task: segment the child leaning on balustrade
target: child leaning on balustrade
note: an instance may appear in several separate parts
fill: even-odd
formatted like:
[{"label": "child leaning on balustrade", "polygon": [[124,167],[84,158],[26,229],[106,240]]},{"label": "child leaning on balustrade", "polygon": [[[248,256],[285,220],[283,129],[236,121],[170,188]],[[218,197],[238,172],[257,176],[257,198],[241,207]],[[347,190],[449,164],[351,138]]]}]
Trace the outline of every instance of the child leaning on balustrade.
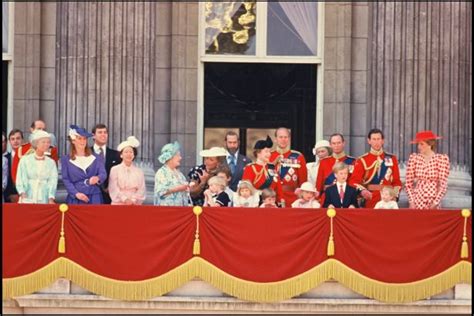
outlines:
[{"label": "child leaning on balustrade", "polygon": [[230,199],[227,193],[224,191],[226,186],[226,180],[218,176],[214,176],[208,180],[209,189],[205,190],[204,193],[205,198],[203,206],[220,207],[228,207],[230,204]]},{"label": "child leaning on balustrade", "polygon": [[279,207],[276,204],[276,192],[273,190],[269,188],[262,190],[262,195],[261,193],[262,200],[262,204],[259,206],[262,208],[275,208]]},{"label": "child leaning on balustrade", "polygon": [[233,207],[258,207],[259,203],[260,196],[260,192],[254,188],[254,187],[249,181],[245,180],[241,180],[238,184],[237,189],[233,196]]},{"label": "child leaning on balustrade", "polygon": [[397,195],[393,187],[389,186],[384,186],[381,190],[381,201],[377,202],[377,203],[374,208],[375,209],[397,209],[399,208],[397,203],[396,200]]}]

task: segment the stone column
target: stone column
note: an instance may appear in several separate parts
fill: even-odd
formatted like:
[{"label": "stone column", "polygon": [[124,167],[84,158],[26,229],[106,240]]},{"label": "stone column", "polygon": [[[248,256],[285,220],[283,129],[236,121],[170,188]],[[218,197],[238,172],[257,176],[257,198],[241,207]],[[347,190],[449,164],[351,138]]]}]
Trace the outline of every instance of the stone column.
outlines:
[{"label": "stone column", "polygon": [[[325,70],[324,77],[324,120],[323,133],[325,140],[333,133],[338,132],[348,136],[350,133],[351,114],[350,97],[351,81],[352,17],[352,4],[349,2],[329,2],[325,4],[325,30],[324,65]],[[350,143],[347,139],[346,144],[346,152],[350,152]]]},{"label": "stone column", "polygon": [[41,8],[42,4],[39,2],[16,2],[15,4],[13,64],[14,65],[13,76],[13,127],[28,131],[30,125],[33,120],[39,117],[40,89],[41,31],[42,26],[41,19]]}]

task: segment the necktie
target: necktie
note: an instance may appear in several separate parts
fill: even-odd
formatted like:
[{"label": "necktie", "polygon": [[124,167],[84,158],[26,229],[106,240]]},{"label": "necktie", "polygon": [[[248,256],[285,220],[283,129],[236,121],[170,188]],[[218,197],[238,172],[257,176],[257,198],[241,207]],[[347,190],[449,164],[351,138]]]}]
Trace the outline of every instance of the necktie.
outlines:
[{"label": "necktie", "polygon": [[344,196],[344,190],[343,185],[340,185],[340,192],[339,192],[341,203],[343,202]]},{"label": "necktie", "polygon": [[229,166],[232,174],[234,174],[236,166],[235,161],[235,156],[231,155],[230,158]]},{"label": "necktie", "polygon": [[103,158],[105,158],[103,149],[101,146],[99,149],[99,155]]}]

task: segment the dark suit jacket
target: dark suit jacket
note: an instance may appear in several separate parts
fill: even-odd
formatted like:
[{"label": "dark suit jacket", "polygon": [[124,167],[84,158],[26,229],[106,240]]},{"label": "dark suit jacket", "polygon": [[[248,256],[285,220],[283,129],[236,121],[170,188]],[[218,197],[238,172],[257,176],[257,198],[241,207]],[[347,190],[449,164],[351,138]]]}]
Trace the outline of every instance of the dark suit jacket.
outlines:
[{"label": "dark suit jacket", "polygon": [[[252,160],[246,156],[239,154],[238,155],[235,171],[233,175],[229,184],[229,186],[231,190],[236,191],[238,183],[242,178],[243,174],[244,167],[248,164],[252,162]],[[226,156],[226,160],[227,162],[227,158]]]},{"label": "dark suit jacket", "polygon": [[[111,204],[111,199],[108,193],[108,182],[111,168],[116,165],[120,164],[122,160],[120,157],[120,153],[117,151],[108,147],[106,147],[105,162],[105,167],[107,175],[107,179],[106,180],[101,186],[102,193],[104,202],[104,204]],[[94,153],[94,149],[92,145],[91,149]]]},{"label": "dark suit jacket", "polygon": [[10,195],[14,195],[18,194],[16,187],[13,182],[11,173],[12,167],[12,157],[11,152],[9,152],[4,156],[7,158],[8,162],[8,166],[9,170],[7,187],[6,188],[4,192],[4,200],[7,202],[11,202],[9,198]]},{"label": "dark suit jacket", "polygon": [[351,204],[358,209],[357,196],[357,191],[354,187],[347,185],[344,194],[344,199],[342,203],[341,202],[337,186],[333,185],[329,187],[325,190],[325,198],[323,207],[326,208],[331,204],[336,208],[348,208]]}]

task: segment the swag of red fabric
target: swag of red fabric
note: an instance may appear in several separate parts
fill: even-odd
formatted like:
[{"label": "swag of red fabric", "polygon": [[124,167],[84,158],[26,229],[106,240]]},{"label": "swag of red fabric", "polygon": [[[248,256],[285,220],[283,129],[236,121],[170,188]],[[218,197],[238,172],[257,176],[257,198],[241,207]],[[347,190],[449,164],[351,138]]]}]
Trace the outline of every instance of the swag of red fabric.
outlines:
[{"label": "swag of red fabric", "polygon": [[[462,260],[472,262],[472,216],[468,218],[466,231],[469,248],[469,258],[460,259],[464,220],[460,211],[378,210],[338,210],[333,222],[334,232],[335,256],[327,257],[327,245],[330,232],[330,221],[325,210],[289,209],[205,208],[199,219],[200,257],[222,270],[240,279],[257,282],[281,281],[305,272],[331,258],[335,259],[371,279],[391,283],[402,283],[418,281],[441,273]],[[116,206],[105,205],[87,206],[70,205],[65,215],[64,229],[66,242],[66,253],[58,254],[58,243],[61,227],[61,213],[56,205],[5,204],[3,210],[3,278],[14,278],[34,272],[62,256],[99,275],[117,280],[139,281],[157,277],[183,264],[192,258],[196,227],[196,217],[190,207]]]}]

